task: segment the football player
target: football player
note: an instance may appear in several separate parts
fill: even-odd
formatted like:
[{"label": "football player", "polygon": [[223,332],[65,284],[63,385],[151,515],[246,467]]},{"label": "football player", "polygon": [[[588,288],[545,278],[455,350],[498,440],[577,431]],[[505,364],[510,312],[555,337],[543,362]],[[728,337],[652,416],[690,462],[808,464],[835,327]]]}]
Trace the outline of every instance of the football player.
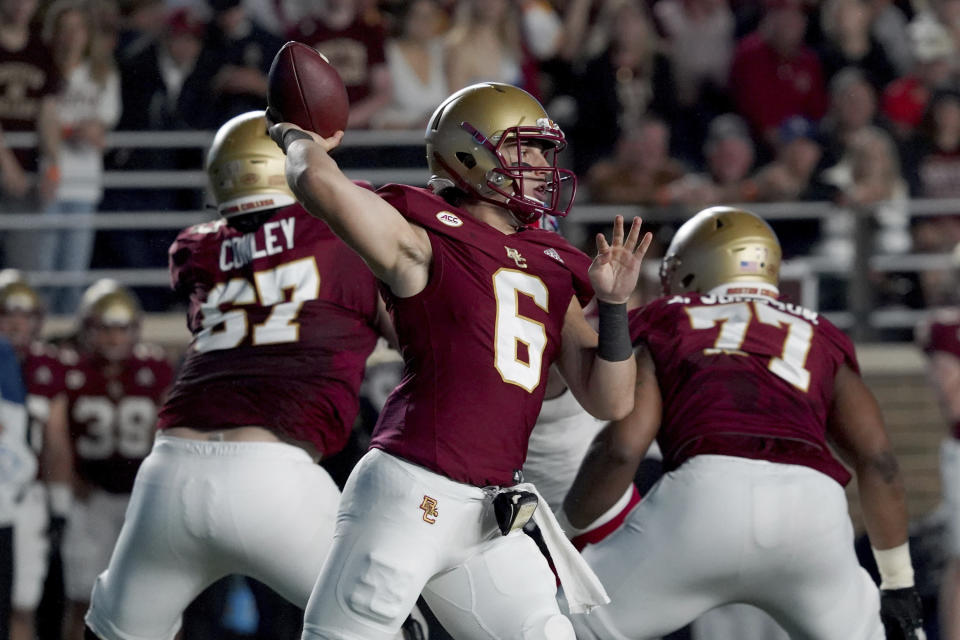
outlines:
[{"label": "football player", "polygon": [[83,293],[78,312],[77,349],[60,348],[60,359],[65,368],[66,421],[62,424],[51,415],[46,436],[51,442],[50,452],[73,452],[63,455],[44,455],[45,470],[51,482],[72,483],[74,498],[63,539],[64,592],[68,601],[65,637],[77,639],[84,637],[83,618],[96,577],[107,565],[122,524],[135,477],[142,461],[151,450],[159,407],[172,380],[172,369],[160,347],[139,343],[141,312],[140,304],[130,291],[115,281],[104,279],[93,284]]},{"label": "football player", "polygon": [[[44,318],[44,307],[37,293],[19,274],[9,269],[0,273],[0,333],[10,341],[17,353],[27,393],[26,405],[29,421],[27,435],[30,447],[36,456],[41,456],[45,430],[51,413],[64,414],[66,398],[63,394],[63,369],[54,346],[43,342],[39,338]],[[32,640],[35,636],[34,614],[41,598],[49,561],[49,533],[57,536],[61,533],[72,491],[67,484],[51,485],[49,495],[39,474],[21,496],[15,508],[14,579],[10,631],[12,640]],[[57,525],[50,526],[48,497]]]},{"label": "football player", "polygon": [[[306,610],[304,638],[388,638],[396,631],[420,592],[445,628],[457,638],[573,638],[573,629],[555,602],[555,579],[542,555],[520,529],[532,515],[557,546],[550,553],[580,612],[605,601],[607,595],[560,532],[548,508],[535,509],[535,487],[517,484],[531,430],[543,398],[548,368],[555,361],[577,399],[600,418],[618,418],[631,409],[634,372],[625,326],[625,302],[635,287],[650,235],[641,236],[638,218],[627,235],[618,216],[611,245],[598,236],[598,257],[588,269],[589,259],[554,233],[529,227],[541,214],[564,215],[570,207],[575,184],[572,173],[556,166],[556,155],[565,145],[564,135],[535,98],[513,86],[483,82],[457,91],[437,108],[427,127],[426,150],[432,177],[430,190],[391,184],[375,193],[354,186],[328,154],[342,140],[342,131],[325,139],[287,123],[275,123],[270,133],[287,154],[287,180],[307,210],[321,218],[360,255],[379,280],[397,330],[404,361],[404,378],[385,404],[374,431],[370,450],[354,469],[344,489],[334,543]],[[595,293],[600,302],[599,338],[585,321],[581,307]],[[480,616],[480,606],[497,614]]]},{"label": "football player", "polygon": [[[943,309],[935,312],[921,323],[917,332],[917,340],[928,357],[928,376],[938,398],[943,416],[951,425],[949,436],[941,444],[940,468],[944,499],[949,512],[947,546],[949,558],[941,586],[939,608],[941,637],[945,640],[960,640],[960,309]],[[956,250],[954,256],[960,255]]]},{"label": "football player", "polygon": [[297,205],[284,177],[284,155],[267,135],[263,111],[239,115],[221,126],[209,151],[206,167],[220,220],[183,229],[169,250],[172,287],[188,302],[187,322],[193,336],[177,379],[159,415],[159,434],[135,484],[128,515],[110,563],[96,581],[87,620],[89,635],[107,640],[170,640],[178,631],[183,610],[208,584],[231,573],[253,577],[303,609],[331,543],[340,496],[338,487],[317,461],[340,451],[347,442],[359,409],[358,394],[366,361],[381,335],[393,339],[391,324],[373,278],[360,259],[323,224]]},{"label": "football player", "polygon": [[[631,415],[606,427],[591,446],[563,507],[571,525],[585,527],[620,499],[646,449],[656,436],[664,457],[665,474],[614,535],[582,552],[614,598],[591,616],[575,616],[578,638],[655,638],[683,626],[707,610],[729,602],[745,602],[767,611],[792,637],[855,640],[891,638],[923,638],[919,604],[907,540],[907,514],[902,479],[875,399],[860,377],[852,342],[823,316],[778,298],[780,244],[765,221],[746,211],[717,206],[700,212],[679,229],[661,264],[663,296],[631,314],[631,333],[638,351],[635,408]],[[857,561],[844,489],[851,476],[827,445],[831,443],[856,473],[864,520],[882,578],[880,591]]]}]

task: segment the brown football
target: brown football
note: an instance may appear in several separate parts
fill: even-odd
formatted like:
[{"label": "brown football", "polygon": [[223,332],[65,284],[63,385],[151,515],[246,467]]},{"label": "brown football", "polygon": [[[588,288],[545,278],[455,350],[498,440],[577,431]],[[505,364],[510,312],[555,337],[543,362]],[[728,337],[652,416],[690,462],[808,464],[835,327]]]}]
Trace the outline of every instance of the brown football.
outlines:
[{"label": "brown football", "polygon": [[278,52],[272,62],[268,76],[268,104],[284,121],[293,123],[306,130],[312,131],[327,138],[337,131],[347,129],[349,106],[346,89],[340,75],[321,53],[311,47],[300,42],[288,41]]}]

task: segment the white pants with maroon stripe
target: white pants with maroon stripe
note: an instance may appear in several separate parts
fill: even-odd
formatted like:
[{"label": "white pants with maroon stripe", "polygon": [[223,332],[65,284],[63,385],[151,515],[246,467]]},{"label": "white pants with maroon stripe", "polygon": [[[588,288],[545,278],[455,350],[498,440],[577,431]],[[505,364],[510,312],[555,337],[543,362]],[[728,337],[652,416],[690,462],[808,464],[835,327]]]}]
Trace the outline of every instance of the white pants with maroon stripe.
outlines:
[{"label": "white pants with maroon stripe", "polygon": [[446,630],[458,640],[573,640],[573,629],[557,608],[555,577],[533,541],[519,530],[503,537],[497,528],[489,491],[454,481],[374,448],[356,465],[344,490],[333,545],[306,610],[303,639],[350,640],[384,640],[394,635],[421,593]]},{"label": "white pants with maroon stripe", "polygon": [[854,549],[854,536],[843,488],[827,476],[806,467],[723,456],[696,456],[662,478],[627,518],[623,526],[599,544],[588,546],[582,553],[605,586],[613,602],[588,615],[572,617],[579,639],[634,640],[657,638],[685,625],[704,612],[725,603],[744,602],[765,610],[793,637],[814,640],[883,640],[884,633],[879,614],[879,590],[858,563]]},{"label": "white pants with maroon stripe", "polygon": [[12,596],[12,605],[14,609],[28,611],[35,609],[40,601],[48,568],[49,542],[47,532],[49,519],[45,486],[39,481],[31,484],[21,501],[15,505],[14,516],[14,578]]},{"label": "white pants with maroon stripe", "polygon": [[256,578],[297,606],[304,607],[331,542],[340,492],[331,477],[300,448],[283,443],[199,441],[160,435],[139,471],[125,521],[108,568],[97,578],[86,620],[98,636],[107,640],[170,640],[178,630],[182,611],[204,588],[225,575],[236,573]]}]

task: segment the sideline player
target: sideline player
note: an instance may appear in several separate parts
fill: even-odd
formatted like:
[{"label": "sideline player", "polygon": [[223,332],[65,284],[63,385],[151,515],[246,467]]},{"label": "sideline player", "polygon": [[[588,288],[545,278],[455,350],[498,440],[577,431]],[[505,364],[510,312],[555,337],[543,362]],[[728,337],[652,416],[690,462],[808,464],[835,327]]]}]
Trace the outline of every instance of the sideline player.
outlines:
[{"label": "sideline player", "polygon": [[943,309],[934,313],[919,326],[917,332],[917,341],[928,357],[928,378],[938,398],[943,416],[951,423],[951,432],[941,445],[940,466],[944,499],[948,509],[947,565],[943,576],[938,609],[940,617],[940,635],[945,640],[960,640],[960,332],[960,309]]},{"label": "sideline player", "polygon": [[[614,419],[631,410],[634,373],[625,325],[625,302],[635,286],[650,234],[640,239],[639,220],[635,220],[626,239],[621,218],[615,223],[612,246],[598,236],[598,257],[587,272],[588,258],[553,233],[527,227],[542,214],[566,214],[576,185],[572,173],[556,167],[556,154],[565,144],[563,134],[532,95],[509,85],[481,83],[456,92],[437,108],[428,125],[426,143],[432,190],[390,184],[374,194],[353,185],[328,154],[342,140],[342,131],[325,140],[285,122],[271,126],[271,134],[287,154],[287,179],[300,201],[356,250],[378,278],[395,324],[404,361],[404,377],[383,408],[367,454],[355,468],[344,489],[334,543],[306,610],[304,638],[389,638],[421,593],[444,627],[457,638],[573,638],[573,630],[556,605],[554,577],[533,542],[519,530],[532,512],[542,530],[551,523],[558,549],[550,549],[561,577],[583,611],[607,597],[558,529],[548,508],[532,510],[534,491],[503,491],[518,481],[530,432],[542,401],[548,368],[555,360],[578,401],[601,418]],[[580,305],[591,297],[593,288],[600,303],[599,340],[584,318]],[[497,616],[480,617],[479,607],[497,609]]]},{"label": "sideline player", "polygon": [[[43,305],[37,292],[13,270],[4,270],[0,275],[0,333],[10,341],[17,353],[27,393],[26,404],[29,421],[27,436],[31,448],[37,456],[41,455],[44,440],[43,436],[51,413],[64,413],[66,400],[63,394],[63,369],[55,347],[39,340],[44,318]],[[48,533],[60,536],[70,500],[71,488],[65,484],[50,486],[50,509],[56,516],[57,526],[49,527],[48,492],[39,474],[15,506],[14,581],[10,635],[12,640],[33,640],[35,633],[34,615],[40,601],[48,568],[50,539]]]},{"label": "sideline player", "polygon": [[184,229],[169,250],[172,286],[189,304],[187,320],[193,337],[179,375],[160,413],[158,437],[135,485],[129,512],[110,564],[97,580],[87,621],[91,633],[107,640],[168,640],[176,634],[184,608],[211,582],[228,574],[243,574],[261,581],[298,607],[304,608],[332,539],[340,490],[317,460],[344,447],[358,412],[358,394],[366,360],[380,336],[394,335],[374,280],[362,261],[325,226],[298,206],[284,179],[284,155],[268,136],[262,111],[239,115],[221,126],[208,153],[207,170],[221,220]]},{"label": "sideline player", "polygon": [[[82,296],[78,312],[77,351],[61,347],[60,358],[65,367],[66,425],[52,413],[46,434],[52,446],[44,455],[45,472],[52,483],[72,483],[74,498],[64,534],[63,549],[64,592],[68,601],[65,637],[78,640],[84,633],[83,618],[97,574],[107,565],[112,547],[119,534],[137,471],[152,445],[158,409],[172,379],[172,369],[160,348],[139,342],[141,311],[139,303],[130,291],[113,280],[103,279],[90,286]],[[48,451],[67,452],[61,456],[48,455]]]},{"label": "sideline player", "polygon": [[[717,206],[703,211],[681,226],[662,261],[663,296],[631,315],[631,332],[639,349],[635,409],[627,419],[611,423],[593,443],[565,502],[566,515],[574,526],[587,525],[621,496],[645,450],[656,436],[663,453],[666,474],[611,537],[584,550],[584,556],[614,597],[610,605],[575,619],[578,638],[655,638],[684,625],[711,608],[730,602],[746,602],[767,611],[791,636],[842,640],[883,639],[885,624],[890,638],[922,638],[919,598],[915,590],[907,540],[907,514],[901,477],[874,397],[860,378],[852,342],[821,315],[777,299],[781,248],[771,228],[753,213]],[[844,491],[851,474],[830,454],[829,440],[856,472],[866,526],[882,576],[881,592],[857,562]]]}]

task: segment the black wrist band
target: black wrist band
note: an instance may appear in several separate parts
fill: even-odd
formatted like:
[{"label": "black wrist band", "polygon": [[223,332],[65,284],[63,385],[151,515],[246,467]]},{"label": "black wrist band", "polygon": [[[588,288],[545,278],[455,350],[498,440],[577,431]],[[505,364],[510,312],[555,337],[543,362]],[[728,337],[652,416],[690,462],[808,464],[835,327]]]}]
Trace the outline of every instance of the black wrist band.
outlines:
[{"label": "black wrist band", "polygon": [[626,311],[626,303],[616,304],[607,303],[598,300],[599,322],[599,334],[597,354],[601,359],[612,362],[617,362],[629,359],[634,354],[629,334],[628,317]]},{"label": "black wrist band", "polygon": [[312,140],[311,136],[304,131],[297,129],[289,129],[283,134],[282,139],[283,144],[282,148],[285,154],[290,144],[297,140],[303,139]]}]

